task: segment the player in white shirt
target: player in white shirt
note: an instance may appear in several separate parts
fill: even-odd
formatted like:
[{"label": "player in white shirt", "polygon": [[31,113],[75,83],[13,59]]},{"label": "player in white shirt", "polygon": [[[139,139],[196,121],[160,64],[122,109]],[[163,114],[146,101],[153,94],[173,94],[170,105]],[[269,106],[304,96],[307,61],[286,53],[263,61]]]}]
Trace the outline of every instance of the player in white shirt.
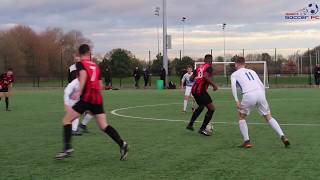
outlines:
[{"label": "player in white shirt", "polygon": [[[67,111],[71,110],[72,106],[80,100],[78,99],[76,100],[72,99],[72,97],[73,93],[77,91],[79,89],[80,85],[78,78],[76,78],[68,84],[64,91],[64,101],[65,111]],[[79,117],[72,122],[72,134],[78,136],[82,134],[79,132],[78,131],[79,121]],[[83,118],[82,125],[87,125],[90,121],[92,119],[92,115],[91,115],[88,113],[86,113]]]},{"label": "player in white shirt", "polygon": [[192,102],[192,108],[193,112],[195,108],[195,102],[191,94],[192,87],[194,83],[194,81],[189,78],[193,75],[193,70],[192,66],[189,65],[187,68],[187,73],[185,74],[184,75],[181,81],[181,90],[183,91],[185,89],[184,99],[183,106],[183,112],[186,112],[187,107],[189,98],[191,96],[193,101]]},{"label": "player in white shirt", "polygon": [[[77,91],[78,90],[80,86],[79,84],[79,80],[76,78],[68,84],[64,91],[64,102],[65,110],[66,112],[70,111],[72,107],[75,103],[79,101],[79,99],[75,100],[71,98],[73,93]],[[79,123],[79,117],[72,122],[72,134],[77,136],[81,135],[81,133],[77,131]]]},{"label": "player in white shirt", "polygon": [[[288,138],[284,134],[281,128],[278,123],[271,115],[268,103],[266,99],[265,92],[265,87],[259,78],[256,72],[250,69],[245,68],[245,59],[242,57],[238,57],[235,62],[235,66],[237,70],[231,75],[231,81],[232,93],[236,102],[236,105],[239,112],[239,126],[244,142],[242,147],[247,148],[252,147],[249,137],[248,129],[246,121],[246,117],[250,114],[251,107],[256,106],[259,112],[277,133],[285,146],[287,148],[290,144]],[[240,103],[237,94],[237,85],[241,90],[242,95],[242,99]]]}]

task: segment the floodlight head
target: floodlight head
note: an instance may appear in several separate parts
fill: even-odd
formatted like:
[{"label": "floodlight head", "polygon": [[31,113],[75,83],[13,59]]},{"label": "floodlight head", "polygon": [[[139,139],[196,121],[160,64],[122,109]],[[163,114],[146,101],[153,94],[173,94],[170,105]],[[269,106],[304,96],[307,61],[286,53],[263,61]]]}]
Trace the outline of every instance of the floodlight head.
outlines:
[{"label": "floodlight head", "polygon": [[160,8],[158,7],[156,7],[155,11],[155,15],[158,16],[160,15]]},{"label": "floodlight head", "polygon": [[226,26],[226,23],[223,23],[222,26],[223,31],[224,30]]}]

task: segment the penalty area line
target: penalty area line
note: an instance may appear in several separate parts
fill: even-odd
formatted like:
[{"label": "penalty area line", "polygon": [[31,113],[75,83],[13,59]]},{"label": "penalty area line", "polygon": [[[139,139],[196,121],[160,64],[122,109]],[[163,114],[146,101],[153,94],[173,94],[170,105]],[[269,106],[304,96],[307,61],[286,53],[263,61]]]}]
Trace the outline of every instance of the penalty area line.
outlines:
[{"label": "penalty area line", "polygon": [[[161,104],[145,105],[137,106],[125,107],[112,110],[110,113],[113,115],[126,118],[135,119],[147,120],[156,121],[176,122],[190,122],[186,120],[175,119],[157,118],[146,117],[134,116],[127,115],[121,114],[118,112],[121,111],[131,109],[143,108],[148,107],[169,106],[170,105],[179,105],[182,103],[168,103],[166,104]],[[298,123],[284,123],[279,125],[286,126],[309,126],[313,127],[320,126],[320,124],[299,123]],[[238,125],[238,123],[234,122],[226,122],[216,121],[212,123],[215,124],[225,124]],[[268,125],[268,123],[247,123],[250,125]]]}]

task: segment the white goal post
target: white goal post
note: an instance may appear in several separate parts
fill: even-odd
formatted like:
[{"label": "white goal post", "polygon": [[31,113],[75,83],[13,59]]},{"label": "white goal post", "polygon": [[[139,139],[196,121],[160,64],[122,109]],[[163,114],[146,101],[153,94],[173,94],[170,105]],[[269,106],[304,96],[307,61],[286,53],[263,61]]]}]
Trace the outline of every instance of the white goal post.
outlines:
[{"label": "white goal post", "polygon": [[[246,61],[246,64],[247,68],[251,69],[255,71],[256,71],[266,88],[269,88],[268,75],[267,65],[266,61]],[[215,71],[217,66],[221,66],[222,64],[223,69],[227,67],[227,66],[231,67],[230,65],[234,64],[234,62],[212,62],[215,76],[219,76],[219,75],[223,76],[226,80],[229,80],[229,77],[233,71],[231,72],[227,72],[226,76],[224,73],[224,71],[220,72],[222,74],[216,74],[217,71]],[[203,62],[195,62],[195,68],[200,65],[205,63]],[[230,82],[226,82],[227,86],[225,87],[230,88],[230,85],[229,87]],[[229,70],[230,71],[231,71],[230,67]]]}]

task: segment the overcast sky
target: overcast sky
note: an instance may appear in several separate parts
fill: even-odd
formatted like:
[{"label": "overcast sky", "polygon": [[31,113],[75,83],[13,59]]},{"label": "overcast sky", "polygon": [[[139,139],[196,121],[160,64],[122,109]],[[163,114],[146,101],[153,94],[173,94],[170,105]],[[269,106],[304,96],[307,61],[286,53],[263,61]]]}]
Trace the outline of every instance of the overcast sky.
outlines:
[{"label": "overcast sky", "polygon": [[[194,57],[199,57],[213,49],[215,55],[221,55],[223,48],[222,22],[226,22],[226,46],[227,52],[237,52],[245,48],[249,52],[258,51],[262,49],[283,48],[283,49],[310,48],[320,44],[320,21],[289,21],[284,19],[284,14],[288,12],[294,12],[307,6],[310,1],[300,0],[184,0],[167,0],[168,22],[168,34],[172,35],[172,41],[173,49],[169,50],[169,57],[177,56],[179,51],[182,47],[182,25],[181,18],[186,16],[185,29],[185,54]],[[154,56],[157,51],[157,26],[161,26],[162,18],[154,15],[154,10],[158,5],[162,10],[162,0],[37,0],[0,0],[0,29],[7,29],[17,24],[27,25],[39,32],[49,27],[60,27],[67,31],[74,29],[82,31],[85,36],[94,42],[94,52],[103,54],[111,49],[120,47],[130,50],[139,58],[147,58],[149,49]],[[160,30],[160,39],[162,34]],[[312,1],[320,4],[320,2]]]}]

